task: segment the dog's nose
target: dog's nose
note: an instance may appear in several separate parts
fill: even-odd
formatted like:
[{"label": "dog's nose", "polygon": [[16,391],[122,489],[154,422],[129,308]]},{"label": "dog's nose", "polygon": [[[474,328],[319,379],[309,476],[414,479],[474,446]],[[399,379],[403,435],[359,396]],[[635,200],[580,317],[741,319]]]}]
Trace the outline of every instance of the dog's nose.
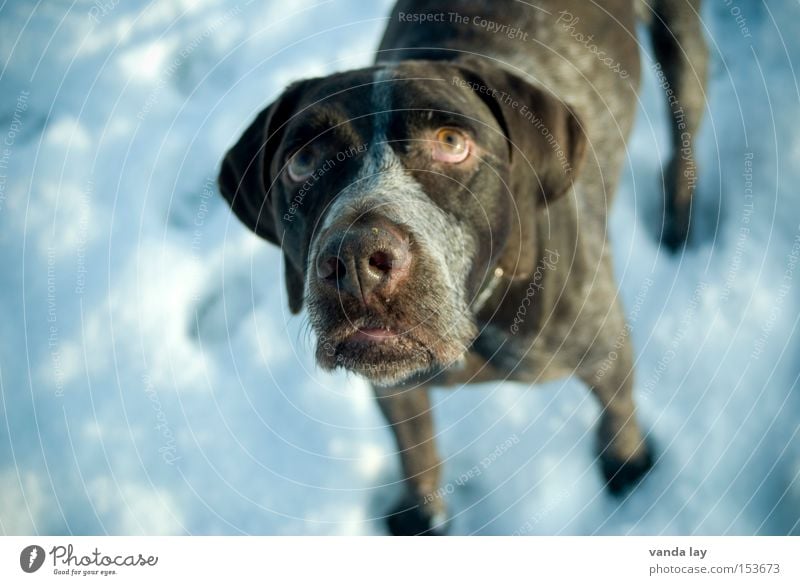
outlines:
[{"label": "dog's nose", "polygon": [[408,274],[411,258],[411,254],[408,240],[398,228],[385,224],[372,224],[352,226],[335,231],[328,236],[322,246],[316,262],[317,276],[320,281],[367,303],[374,294],[390,295]]}]

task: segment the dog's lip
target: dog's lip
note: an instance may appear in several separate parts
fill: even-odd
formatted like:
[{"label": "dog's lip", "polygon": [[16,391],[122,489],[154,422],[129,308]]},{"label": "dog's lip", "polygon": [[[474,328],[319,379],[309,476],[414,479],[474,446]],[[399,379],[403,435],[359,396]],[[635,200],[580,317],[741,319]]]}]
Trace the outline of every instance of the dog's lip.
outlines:
[{"label": "dog's lip", "polygon": [[381,343],[389,341],[397,337],[397,335],[390,327],[359,327],[354,330],[352,334],[348,336],[348,341],[364,342],[369,343]]}]

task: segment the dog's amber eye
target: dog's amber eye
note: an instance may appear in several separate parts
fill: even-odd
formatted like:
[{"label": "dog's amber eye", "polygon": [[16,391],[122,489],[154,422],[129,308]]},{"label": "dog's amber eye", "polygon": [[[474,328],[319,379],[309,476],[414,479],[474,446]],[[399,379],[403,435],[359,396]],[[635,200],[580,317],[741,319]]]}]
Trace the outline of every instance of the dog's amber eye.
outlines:
[{"label": "dog's amber eye", "polygon": [[290,157],[287,166],[287,174],[292,181],[298,182],[303,181],[312,175],[315,169],[316,162],[316,158],[310,149],[302,149]]},{"label": "dog's amber eye", "polygon": [[436,161],[451,163],[459,163],[466,159],[469,154],[469,141],[466,135],[458,130],[450,128],[442,128],[437,131],[435,135],[433,150],[433,157]]}]

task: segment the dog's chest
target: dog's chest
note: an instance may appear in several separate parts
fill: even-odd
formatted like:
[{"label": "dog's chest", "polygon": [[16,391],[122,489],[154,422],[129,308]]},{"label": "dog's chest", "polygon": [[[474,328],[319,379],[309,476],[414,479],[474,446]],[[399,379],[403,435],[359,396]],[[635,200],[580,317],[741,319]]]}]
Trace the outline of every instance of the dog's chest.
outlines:
[{"label": "dog's chest", "polygon": [[497,326],[489,324],[483,327],[480,334],[471,348],[494,368],[500,371],[510,380],[529,382],[543,382],[564,377],[572,372],[569,360],[564,360],[566,351],[563,347],[556,351],[552,349],[559,346],[548,335],[540,334],[532,336],[521,331],[515,331],[510,327]]}]

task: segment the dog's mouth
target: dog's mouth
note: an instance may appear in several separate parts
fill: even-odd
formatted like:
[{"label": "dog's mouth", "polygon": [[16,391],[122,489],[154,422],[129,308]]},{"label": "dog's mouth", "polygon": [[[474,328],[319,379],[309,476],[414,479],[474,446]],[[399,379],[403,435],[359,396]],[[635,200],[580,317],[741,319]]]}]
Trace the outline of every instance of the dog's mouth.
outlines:
[{"label": "dog's mouth", "polygon": [[350,335],[349,340],[354,342],[369,343],[392,343],[398,334],[392,329],[388,327],[364,327],[362,328],[358,328]]},{"label": "dog's mouth", "polygon": [[[360,237],[342,242],[334,239],[319,252],[320,244],[313,246],[307,302],[311,324],[317,336],[316,358],[319,365],[326,370],[344,369],[363,376],[375,385],[390,386],[438,372],[461,359],[477,333],[476,324],[454,281],[459,282],[467,277],[450,274],[455,268],[440,258],[427,254],[427,248],[439,249],[442,245],[423,245],[418,238],[410,238],[415,245],[404,247],[405,237],[394,237],[397,229],[376,221],[373,230],[367,230],[362,224]],[[376,255],[390,257],[391,262],[373,264]],[[377,232],[378,244],[389,243],[374,252],[373,231]]]},{"label": "dog's mouth", "polygon": [[437,362],[434,350],[421,337],[420,332],[400,324],[387,324],[371,319],[362,319],[355,323],[347,322],[329,332],[319,335],[316,353],[317,360],[321,367],[330,370],[341,368],[360,374],[375,384],[384,386],[402,382],[414,374],[430,370]]}]

